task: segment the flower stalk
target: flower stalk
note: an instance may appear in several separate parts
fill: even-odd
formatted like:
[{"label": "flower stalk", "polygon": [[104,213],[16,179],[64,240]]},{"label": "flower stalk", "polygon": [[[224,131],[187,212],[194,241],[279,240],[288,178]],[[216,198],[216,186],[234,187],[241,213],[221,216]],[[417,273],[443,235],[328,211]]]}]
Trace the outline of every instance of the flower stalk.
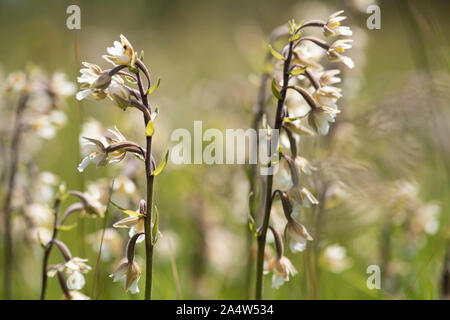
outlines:
[{"label": "flower stalk", "polygon": [[[266,237],[270,219],[270,213],[272,206],[272,197],[273,175],[268,175],[267,178],[265,198],[265,205],[263,221],[262,225],[258,232],[257,242],[258,246],[257,250],[256,273],[256,286],[255,299],[260,300],[262,299],[263,278],[264,268],[264,253],[266,241]],[[293,41],[289,41],[287,56],[284,62],[283,73],[283,88],[280,93],[282,99],[278,100],[277,108],[274,127],[275,130],[280,130],[283,118],[283,108],[286,95],[286,90],[288,86],[289,78],[289,69],[292,57]],[[269,167],[272,165],[269,162]]]},{"label": "flower stalk", "polygon": [[[145,293],[145,300],[151,300],[152,291],[153,269],[153,254],[154,242],[152,238],[152,218],[153,196],[153,189],[154,177],[152,174],[152,136],[146,135],[146,142],[145,164],[146,180],[146,212],[144,220],[146,262]],[[144,92],[142,80],[139,71],[136,75],[141,100],[147,111],[143,111],[145,128],[147,128],[150,119],[149,114],[151,114],[151,109],[149,106],[147,96]],[[137,64],[139,70],[143,71],[147,78],[149,89],[151,85],[150,78],[147,70],[143,67],[143,63],[139,60]]]},{"label": "flower stalk", "polygon": [[[66,220],[72,213],[83,212],[94,215],[101,215],[95,207],[89,201],[84,194],[78,191],[69,191],[57,197],[54,203],[54,219],[51,240],[46,244],[41,243],[41,245],[44,249],[44,255],[42,265],[42,274],[41,287],[40,300],[45,300],[48,278],[49,267],[48,263],[51,252],[54,245],[58,247],[66,262],[70,261],[72,259],[72,255],[65,244],[57,239],[58,231],[64,228],[64,224]],[[60,207],[62,200],[70,195],[71,195],[79,199],[80,201],[73,204],[68,207],[60,218]],[[59,280],[61,280],[59,274],[58,276]]]},{"label": "flower stalk", "polygon": [[5,299],[11,299],[12,292],[12,288],[11,284],[12,280],[12,270],[13,252],[12,248],[13,244],[12,240],[11,211],[11,204],[13,195],[15,190],[17,169],[18,170],[19,154],[22,130],[22,116],[27,104],[28,99],[28,95],[23,94],[19,99],[15,114],[15,122],[12,137],[10,152],[11,156],[7,192],[3,210],[4,220],[4,289]]}]

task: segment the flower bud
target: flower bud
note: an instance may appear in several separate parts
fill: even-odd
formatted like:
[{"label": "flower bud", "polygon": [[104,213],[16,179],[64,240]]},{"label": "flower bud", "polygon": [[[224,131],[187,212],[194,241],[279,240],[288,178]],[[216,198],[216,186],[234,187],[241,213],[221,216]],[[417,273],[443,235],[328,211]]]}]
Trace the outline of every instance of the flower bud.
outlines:
[{"label": "flower bud", "polygon": [[115,81],[112,81],[108,89],[111,99],[116,102],[116,103],[121,109],[125,110],[130,104],[130,94],[129,90]]},{"label": "flower bud", "polygon": [[300,174],[297,166],[292,158],[286,155],[283,155],[283,156],[287,162],[291,173],[292,183],[293,181],[294,186],[296,186],[299,184],[300,180]]},{"label": "flower bud", "polygon": [[110,85],[112,78],[106,70],[99,75],[97,79],[93,82],[91,87],[97,89],[105,89]]},{"label": "flower bud", "polygon": [[286,192],[281,192],[280,195],[281,200],[284,212],[286,217],[290,217],[293,210],[293,206]]}]

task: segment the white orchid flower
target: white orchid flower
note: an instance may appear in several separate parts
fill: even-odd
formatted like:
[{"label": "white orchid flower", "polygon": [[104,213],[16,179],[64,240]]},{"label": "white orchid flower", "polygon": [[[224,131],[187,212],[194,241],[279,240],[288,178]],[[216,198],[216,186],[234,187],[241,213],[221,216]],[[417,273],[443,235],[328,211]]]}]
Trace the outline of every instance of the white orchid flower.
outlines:
[{"label": "white orchid flower", "polygon": [[324,106],[320,106],[313,109],[313,111],[309,114],[308,121],[311,126],[317,132],[322,135],[327,135],[330,127],[330,121],[331,123],[335,122],[336,115],[341,112],[336,108]]},{"label": "white orchid flower", "polygon": [[348,66],[349,68],[353,68],[354,67],[354,63],[352,59],[350,57],[342,55],[342,53],[346,50],[351,48],[353,40],[351,39],[339,39],[341,40],[336,40],[330,47],[327,52],[328,59],[333,62],[341,62]]},{"label": "white orchid flower", "polygon": [[280,257],[276,256],[270,261],[268,269],[273,272],[272,281],[272,287],[277,289],[287,281],[289,282],[290,276],[294,276],[297,272],[291,262],[287,257],[283,256]]},{"label": "white orchid flower", "polygon": [[331,36],[351,36],[352,34],[350,27],[341,25],[341,21],[345,20],[346,18],[347,17],[341,15],[344,11],[345,10],[341,10],[337,12],[336,12],[329,16],[326,23],[323,28],[323,33],[326,37]]},{"label": "white orchid flower", "polygon": [[139,292],[138,282],[140,278],[141,274],[141,270],[136,262],[130,262],[126,261],[121,263],[119,267],[109,276],[113,278],[113,282],[118,282],[118,281],[123,283],[126,291],[130,291],[133,295]]},{"label": "white orchid flower", "polygon": [[83,150],[86,155],[78,166],[78,171],[83,172],[86,167],[91,163],[95,163],[97,167],[104,166],[109,163],[114,163],[119,162],[124,159],[127,151],[121,150],[117,150],[113,152],[105,152],[108,146],[114,143],[123,142],[127,140],[116,127],[114,130],[107,130],[113,137],[108,137],[104,136],[99,140],[85,137],[84,139],[87,140],[83,145]]},{"label": "white orchid flower", "polygon": [[313,239],[305,227],[301,224],[292,219],[286,224],[285,231],[285,237],[291,251],[293,253],[304,251],[306,248],[307,240],[312,241]]},{"label": "white orchid flower", "polygon": [[85,283],[86,282],[84,277],[81,273],[80,271],[74,271],[67,279],[67,285],[68,289],[73,290],[80,290],[84,287]]},{"label": "white orchid flower", "polygon": [[93,100],[101,100],[105,98],[106,94],[105,90],[108,86],[111,81],[111,77],[110,77],[103,72],[101,68],[97,65],[86,62],[81,63],[87,68],[80,69],[81,76],[76,79],[81,84],[80,88],[83,89],[76,94],[76,100],[82,100],[86,98]]},{"label": "white orchid flower", "polygon": [[[145,225],[144,224],[144,216],[139,215],[141,216],[131,216],[120,220],[113,225],[113,227],[118,228],[129,228],[129,235],[131,239],[135,234],[142,232],[144,232]],[[136,243],[140,243],[141,242],[145,239],[145,235],[140,235],[136,241]]]},{"label": "white orchid flower", "polygon": [[107,51],[110,55],[103,55],[103,58],[114,65],[134,65],[136,58],[136,54],[133,48],[130,43],[121,33],[120,38],[121,41],[114,41],[114,47],[107,47]]}]

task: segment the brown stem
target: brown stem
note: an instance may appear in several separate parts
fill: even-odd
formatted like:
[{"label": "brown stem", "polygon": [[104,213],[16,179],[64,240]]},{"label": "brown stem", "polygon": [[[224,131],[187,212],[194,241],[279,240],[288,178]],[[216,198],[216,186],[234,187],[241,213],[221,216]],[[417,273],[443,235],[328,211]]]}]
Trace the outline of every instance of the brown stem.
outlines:
[{"label": "brown stem", "polygon": [[283,255],[283,242],[280,235],[273,227],[269,225],[268,227],[271,231],[274,237],[275,246],[276,250],[277,258],[280,259]]},{"label": "brown stem", "polygon": [[299,27],[296,31],[295,34],[296,34],[302,29],[308,27],[323,27],[326,23],[325,21],[317,20],[313,20],[306,22]]},{"label": "brown stem", "polygon": [[330,45],[326,42],[318,38],[310,36],[306,36],[301,38],[294,44],[294,48],[296,48],[301,42],[306,41],[310,41],[314,43],[320,47],[327,51],[330,47]]},{"label": "brown stem", "polygon": [[46,289],[47,285],[47,270],[49,257],[54,243],[55,238],[56,239],[58,228],[57,230],[59,212],[60,206],[60,201],[58,198],[55,202],[54,215],[54,220],[52,237],[48,244],[46,246],[44,254],[42,270],[42,282],[41,289],[40,300],[45,300]]},{"label": "brown stem", "polygon": [[145,233],[141,232],[138,232],[140,233],[137,233],[131,238],[130,239],[127,246],[126,252],[128,263],[131,264],[133,263],[135,255],[135,250],[136,242],[139,237]]},{"label": "brown stem", "polygon": [[317,104],[313,97],[304,89],[298,86],[287,86],[286,89],[292,89],[296,91],[300,94],[302,95],[302,96],[312,109],[317,108]]},{"label": "brown stem", "polygon": [[22,95],[19,100],[15,115],[15,121],[13,130],[10,151],[11,156],[7,192],[3,211],[4,215],[4,289],[5,299],[11,299],[12,293],[12,264],[13,258],[11,224],[11,203],[16,183],[16,175],[18,167],[20,146],[22,129],[22,116],[28,100],[28,95]]},{"label": "brown stem", "polygon": [[105,150],[106,153],[110,153],[119,150],[129,151],[130,152],[139,154],[145,157],[145,152],[142,147],[137,144],[133,142],[128,141],[125,141],[121,142],[115,143],[107,147]]},{"label": "brown stem", "polygon": [[[272,196],[273,174],[269,174],[267,178],[265,201],[265,209],[263,223],[258,233],[258,243],[256,280],[256,290],[255,297],[258,301],[262,299],[263,278],[264,255],[267,231],[269,225],[271,206],[272,208]],[[292,57],[293,47],[293,42],[289,42],[288,53],[284,63],[283,76],[283,88],[280,93],[282,99],[278,100],[277,109],[274,126],[275,130],[280,130],[283,121],[282,116],[284,103],[286,96],[286,89],[288,85],[289,77],[289,70]],[[270,162],[268,166],[271,166]]]},{"label": "brown stem", "polygon": [[[271,74],[265,70],[266,64],[270,62],[273,56],[269,51],[266,55],[264,62],[264,71],[261,75],[257,98],[257,102],[254,111],[254,117],[252,123],[252,128],[257,132],[260,126],[261,121],[264,114],[264,108],[267,100],[266,91],[267,84]],[[249,181],[250,186],[249,191],[250,196],[249,203],[249,214],[254,220],[258,209],[256,203],[256,173],[258,166],[257,164],[250,164]],[[250,288],[252,264],[252,254],[251,254],[253,238],[253,234],[246,224],[247,238],[247,247],[248,255],[247,262],[246,287],[248,291],[247,294],[247,298],[250,298]],[[285,24],[274,29],[269,36],[269,43],[271,44],[278,39],[289,34],[288,28]],[[257,138],[257,148],[259,145],[259,135]]]},{"label": "brown stem", "polygon": [[[147,106],[143,105],[142,103],[135,99],[131,99],[130,101],[131,105],[132,105],[137,108],[143,113],[145,122],[146,124],[150,119],[151,115],[149,110]],[[143,92],[139,94],[143,94]]]},{"label": "brown stem", "polygon": [[57,271],[58,283],[59,281],[60,287],[61,289],[66,298],[70,300],[71,298],[70,292],[68,288],[66,282],[66,278],[65,280],[63,273],[59,271]]},{"label": "brown stem", "polygon": [[79,202],[77,203],[75,203],[69,206],[64,213],[59,223],[59,226],[62,226],[70,214],[74,213],[75,212],[81,211],[85,209],[85,205],[83,203]]}]

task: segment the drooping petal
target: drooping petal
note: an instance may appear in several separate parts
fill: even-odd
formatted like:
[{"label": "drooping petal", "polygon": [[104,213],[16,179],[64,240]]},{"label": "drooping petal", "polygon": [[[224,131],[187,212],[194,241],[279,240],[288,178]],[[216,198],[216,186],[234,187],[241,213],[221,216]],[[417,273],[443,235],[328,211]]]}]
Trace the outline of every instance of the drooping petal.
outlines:
[{"label": "drooping petal", "polygon": [[285,282],[285,278],[279,275],[274,273],[272,276],[272,287],[275,289],[279,289]]},{"label": "drooping petal", "polygon": [[76,99],[80,101],[88,97],[89,95],[92,91],[91,89],[84,89],[86,90],[79,91],[76,95]]},{"label": "drooping petal", "polygon": [[88,156],[86,156],[86,157],[82,159],[82,160],[78,166],[77,168],[79,172],[83,172],[86,167],[88,166],[91,161],[90,157]]},{"label": "drooping petal", "polygon": [[84,287],[85,283],[85,279],[83,275],[80,272],[76,271],[69,276],[67,280],[67,287],[71,290],[80,290]]}]

